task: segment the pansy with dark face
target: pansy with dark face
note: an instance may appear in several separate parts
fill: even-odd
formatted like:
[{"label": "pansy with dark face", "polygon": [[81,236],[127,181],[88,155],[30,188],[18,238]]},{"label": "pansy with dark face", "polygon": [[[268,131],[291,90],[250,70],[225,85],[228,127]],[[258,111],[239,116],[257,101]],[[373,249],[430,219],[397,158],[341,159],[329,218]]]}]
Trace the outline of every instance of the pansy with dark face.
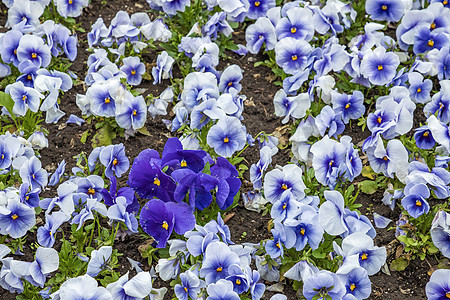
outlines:
[{"label": "pansy with dark face", "polygon": [[309,54],[312,52],[312,48],[310,44],[303,40],[298,40],[288,37],[281,40],[277,43],[275,47],[276,59],[277,64],[288,74],[294,74],[300,70],[304,69],[307,66]]},{"label": "pansy with dark face", "polygon": [[156,248],[164,248],[173,230],[177,233],[181,235],[188,231],[193,229],[195,224],[195,217],[192,208],[188,205],[186,203],[164,202],[158,199],[152,199],[145,204],[140,213],[139,221],[143,230],[154,238],[157,244]]},{"label": "pansy with dark face", "polygon": [[17,56],[17,50],[20,41],[23,35],[21,31],[15,30],[10,30],[0,37],[0,54],[2,59],[4,63],[13,63],[17,67],[19,64],[19,60]]},{"label": "pansy with dark face", "polygon": [[121,102],[120,104],[116,104],[116,108],[115,117],[117,124],[121,127],[125,129],[131,129],[136,130],[141,128],[144,126],[147,116],[147,107],[144,98],[141,96],[134,97],[133,95],[129,94],[125,101]]},{"label": "pansy with dark face", "polygon": [[229,248],[225,243],[219,242],[210,243],[206,249],[201,269],[200,270],[200,276],[205,278],[207,284],[215,283],[221,279],[225,279],[229,274],[228,268],[234,264],[241,264],[238,255]]},{"label": "pansy with dark face", "polygon": [[275,0],[250,0],[248,1],[250,5],[247,13],[247,17],[250,19],[255,20],[259,18],[260,17],[265,17],[268,10],[276,6],[276,4]]},{"label": "pansy with dark face", "polygon": [[24,35],[20,40],[19,45],[17,49],[17,57],[20,63],[24,62],[29,61],[34,65],[39,68],[40,67],[47,67],[50,63],[51,59],[51,55],[50,50],[47,45],[45,45],[43,40],[39,37],[34,35]]},{"label": "pansy with dark face", "polygon": [[23,31],[30,32],[34,30],[39,24],[39,19],[44,11],[44,7],[40,3],[36,1],[22,0],[14,0],[12,7],[8,11],[8,19],[6,25],[7,28],[10,28],[14,26],[23,23]]},{"label": "pansy with dark face", "polygon": [[212,147],[217,154],[224,157],[231,157],[235,152],[243,149],[246,143],[246,133],[239,119],[232,117],[224,116],[214,125],[210,129],[207,135],[207,141],[208,145]]},{"label": "pansy with dark face", "polygon": [[282,18],[277,22],[276,27],[276,31],[278,39],[280,40],[286,37],[291,37],[297,39],[301,39],[306,41],[310,41],[314,35],[314,29],[312,21],[312,11],[307,8],[295,7],[290,9],[286,12],[286,16]]},{"label": "pansy with dark face", "polygon": [[375,274],[379,271],[386,261],[386,247],[379,247],[375,246],[372,238],[366,234],[361,232],[356,232],[346,237],[342,242],[342,250],[345,257],[349,257],[353,255],[358,255],[358,259],[360,266],[364,268],[367,272],[370,277]]},{"label": "pansy with dark face", "polygon": [[379,47],[374,50],[370,50],[365,54],[360,67],[361,74],[368,78],[370,82],[375,85],[382,85],[389,84],[394,78],[396,74],[396,70],[400,63],[399,57],[392,52],[386,52],[386,49],[383,47]]},{"label": "pansy with dark face", "polygon": [[[176,186],[174,180],[163,172],[157,162],[151,159],[142,157],[141,153],[135,160],[130,171],[128,183],[138,194],[141,198],[149,199],[156,197],[165,202],[173,201],[173,196]],[[159,154],[155,153],[155,157],[157,154],[157,158],[159,161]]]},{"label": "pansy with dark face", "polygon": [[423,214],[429,213],[430,206],[426,200],[426,199],[430,197],[430,192],[428,188],[425,184],[421,183],[417,184],[410,182],[405,188],[404,192],[406,196],[401,202],[402,205],[413,218],[417,218]]},{"label": "pansy with dark face", "polygon": [[273,25],[268,18],[262,18],[258,18],[256,22],[248,27],[245,34],[245,38],[247,43],[247,48],[249,52],[253,54],[257,54],[260,50],[264,42],[266,45],[266,50],[273,50],[277,41],[275,29]]},{"label": "pansy with dark face", "polygon": [[425,288],[427,297],[430,300],[442,300],[450,297],[450,269],[439,269],[432,273],[430,280],[427,284]]},{"label": "pansy with dark face", "polygon": [[36,221],[35,213],[34,209],[16,199],[12,199],[8,201],[7,207],[3,207],[0,211],[0,234],[4,235],[8,234],[10,236],[15,239],[19,238],[23,236],[35,225]]},{"label": "pansy with dark face", "polygon": [[403,15],[405,10],[404,5],[402,1],[392,0],[367,0],[365,6],[366,12],[370,15],[371,19],[379,21],[387,21],[396,22],[400,20]]},{"label": "pansy with dark face", "polygon": [[355,120],[359,118],[363,115],[365,111],[364,100],[364,95],[359,91],[354,91],[352,95],[333,93],[332,96],[333,109],[338,113],[341,113],[342,119],[344,124],[348,124],[351,118]]},{"label": "pansy with dark face", "polygon": [[87,0],[57,0],[56,3],[57,10],[59,14],[63,17],[77,17],[82,14],[81,13],[83,8],[88,5],[89,1]]},{"label": "pansy with dark face", "polygon": [[105,167],[105,174],[108,178],[114,176],[119,177],[127,171],[129,167],[129,160],[125,153],[125,148],[123,144],[119,144],[115,145],[110,145],[101,150],[99,157],[100,161]]},{"label": "pansy with dark face", "polygon": [[317,273],[309,277],[304,280],[303,291],[303,295],[307,300],[318,299],[342,299],[342,298],[346,292],[346,290],[343,284],[339,279],[337,275],[327,270],[322,270]]},{"label": "pansy with dark face", "polygon": [[291,164],[283,166],[282,170],[276,169],[272,170],[265,175],[264,182],[264,188],[265,196],[268,201],[272,203],[279,201],[282,197],[283,193],[289,190],[297,200],[301,200],[305,195],[304,191],[305,187],[301,176],[302,170],[298,166]]}]

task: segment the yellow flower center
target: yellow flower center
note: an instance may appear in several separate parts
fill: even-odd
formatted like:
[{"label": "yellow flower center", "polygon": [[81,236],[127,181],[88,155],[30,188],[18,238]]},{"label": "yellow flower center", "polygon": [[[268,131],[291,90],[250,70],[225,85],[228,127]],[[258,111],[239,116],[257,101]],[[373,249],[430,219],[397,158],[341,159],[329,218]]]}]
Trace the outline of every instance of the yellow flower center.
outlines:
[{"label": "yellow flower center", "polygon": [[449,298],[450,300],[450,292],[447,292],[446,294],[446,298]]},{"label": "yellow flower center", "polygon": [[383,118],[379,117],[378,116],[377,121],[380,125],[382,121],[382,119]]},{"label": "yellow flower center", "polygon": [[135,110],[133,110],[133,116],[136,116],[137,115],[137,111]]},{"label": "yellow flower center", "polygon": [[1,156],[2,161],[3,160],[5,156],[4,155],[3,153]]},{"label": "yellow flower center", "polygon": [[377,69],[380,71],[383,70],[383,66],[382,65],[378,65]]},{"label": "yellow flower center", "polygon": [[17,55],[17,49],[15,49],[14,52],[15,55]]},{"label": "yellow flower center", "polygon": [[294,33],[292,34],[296,33],[297,30],[296,27],[292,27],[291,29],[291,33]]},{"label": "yellow flower center", "polygon": [[276,247],[280,248],[280,244],[278,243],[276,243]]},{"label": "yellow flower center", "polygon": [[296,61],[298,59],[297,55],[294,55],[291,57],[293,61]]},{"label": "yellow flower center", "polygon": [[27,80],[32,80],[32,79],[31,75],[28,75],[27,78]]},{"label": "yellow flower center", "polygon": [[434,45],[434,41],[433,40],[429,40],[427,44],[429,47],[433,47]]},{"label": "yellow flower center", "polygon": [[15,221],[18,217],[18,215],[14,214],[12,216],[13,221],[14,219]]},{"label": "yellow flower center", "polygon": [[74,2],[71,0],[69,0],[68,3],[71,4]]},{"label": "yellow flower center", "polygon": [[160,186],[160,181],[158,177],[155,177],[153,183],[158,186]]},{"label": "yellow flower center", "polygon": [[441,102],[439,106],[440,109],[444,108],[442,107],[444,106],[442,102]]},{"label": "yellow flower center", "polygon": [[435,29],[436,28],[436,24],[433,22],[430,27],[431,29]]},{"label": "yellow flower center", "polygon": [[353,291],[356,287],[356,285],[355,284],[351,284],[350,287],[351,291]]},{"label": "yellow flower center", "polygon": [[35,179],[35,174],[32,174],[32,178]]},{"label": "yellow flower center", "polygon": [[368,257],[366,253],[363,253],[361,257],[361,260],[366,260]]},{"label": "yellow flower center", "polygon": [[180,166],[183,167],[187,167],[187,163],[184,159],[180,162]]},{"label": "yellow flower center", "polygon": [[94,195],[95,194],[95,190],[91,187],[89,188],[87,193],[90,195]]},{"label": "yellow flower center", "polygon": [[388,160],[387,156],[384,156],[383,159],[384,161],[388,161]]},{"label": "yellow flower center", "polygon": [[281,187],[283,190],[287,190],[288,189],[287,185],[283,183]]},{"label": "yellow flower center", "polygon": [[419,93],[423,90],[420,88],[419,88],[417,89],[417,93]]},{"label": "yellow flower center", "polygon": [[261,6],[260,5],[260,2],[258,1],[257,1],[253,4],[257,7]]},{"label": "yellow flower center", "polygon": [[136,73],[135,69],[134,71],[133,69],[131,72],[132,75],[135,75]]},{"label": "yellow flower center", "polygon": [[259,37],[259,39],[263,38],[263,35],[259,35],[258,39]]},{"label": "yellow flower center", "polygon": [[169,225],[168,224],[165,220],[162,225],[162,227],[166,230],[168,230]]},{"label": "yellow flower center", "polygon": [[303,228],[301,228],[300,232],[303,236],[305,233],[305,229]]},{"label": "yellow flower center", "polygon": [[185,288],[184,286],[184,290],[187,294],[188,290],[186,287]]},{"label": "yellow flower center", "polygon": [[30,196],[26,196],[25,199],[27,202],[29,200]]},{"label": "yellow flower center", "polygon": [[423,136],[426,137],[428,137],[429,133],[427,130],[426,132],[424,132]]},{"label": "yellow flower center", "polygon": [[218,272],[222,272],[223,268],[221,266],[217,268],[216,271]]},{"label": "yellow flower center", "polygon": [[227,137],[226,137],[223,139],[224,143],[228,143],[229,142],[229,138]]},{"label": "yellow flower center", "polygon": [[287,205],[288,204],[284,203],[282,208],[284,209],[282,210],[286,209]]},{"label": "yellow flower center", "polygon": [[422,206],[422,202],[419,200],[416,201],[416,206]]},{"label": "yellow flower center", "polygon": [[105,103],[106,104],[110,103],[110,99],[108,96],[107,99],[106,97],[104,101]]},{"label": "yellow flower center", "polygon": [[383,5],[382,8],[382,10],[387,10],[388,7],[385,5]]},{"label": "yellow flower center", "polygon": [[332,159],[329,163],[330,168],[333,164],[334,162]]},{"label": "yellow flower center", "polygon": [[233,82],[229,82],[228,85],[229,87],[233,85]]},{"label": "yellow flower center", "polygon": [[[441,3],[443,3],[443,5],[447,5],[449,3],[447,2],[449,1],[445,0]],[[450,297],[446,296],[449,298],[450,298]]]},{"label": "yellow flower center", "polygon": [[52,236],[52,231],[49,231],[49,235]]},{"label": "yellow flower center", "polygon": [[118,160],[116,158],[114,159],[112,164],[114,165],[112,166],[116,166],[118,164]]},{"label": "yellow flower center", "polygon": [[27,97],[26,95],[23,95],[22,100],[25,101],[26,101]]},{"label": "yellow flower center", "polygon": [[35,59],[37,58],[37,54],[36,53],[32,53],[31,56],[34,60]]},{"label": "yellow flower center", "polygon": [[350,107],[350,103],[347,103],[345,107],[347,109]]},{"label": "yellow flower center", "polygon": [[241,283],[240,279],[236,279],[236,284],[238,285],[242,284]]}]

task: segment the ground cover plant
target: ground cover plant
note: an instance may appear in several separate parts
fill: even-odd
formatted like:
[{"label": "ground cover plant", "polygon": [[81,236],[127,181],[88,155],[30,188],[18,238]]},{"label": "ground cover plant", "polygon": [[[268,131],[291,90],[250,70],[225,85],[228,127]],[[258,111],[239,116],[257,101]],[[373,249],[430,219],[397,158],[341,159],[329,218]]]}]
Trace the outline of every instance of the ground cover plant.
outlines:
[{"label": "ground cover plant", "polygon": [[445,0],[288,1],[262,0],[175,0],[171,1],[3,0],[0,9],[0,125],[0,294],[2,299],[405,299],[450,299],[450,171],[450,116],[450,3]]}]

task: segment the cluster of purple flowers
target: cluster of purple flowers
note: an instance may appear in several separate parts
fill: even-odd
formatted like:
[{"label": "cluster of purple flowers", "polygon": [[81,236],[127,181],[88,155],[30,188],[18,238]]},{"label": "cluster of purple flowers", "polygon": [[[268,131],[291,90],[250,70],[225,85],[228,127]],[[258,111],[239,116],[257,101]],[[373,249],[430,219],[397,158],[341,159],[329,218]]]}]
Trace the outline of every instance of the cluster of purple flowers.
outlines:
[{"label": "cluster of purple flowers", "polygon": [[[241,184],[236,168],[223,158],[219,157],[214,161],[204,150],[184,150],[182,144],[178,138],[172,138],[167,141],[161,157],[157,151],[149,149],[142,151],[134,161],[130,171],[128,183],[142,199],[150,199],[143,208],[140,215],[140,223],[145,232],[154,237],[159,248],[164,248],[173,230],[179,234],[183,234],[187,231],[193,229],[195,224],[194,209],[203,210],[213,204],[213,197],[211,191],[215,191],[215,204],[222,210],[227,209],[234,202],[234,198],[240,189]],[[183,202],[186,197],[188,203]]]}]

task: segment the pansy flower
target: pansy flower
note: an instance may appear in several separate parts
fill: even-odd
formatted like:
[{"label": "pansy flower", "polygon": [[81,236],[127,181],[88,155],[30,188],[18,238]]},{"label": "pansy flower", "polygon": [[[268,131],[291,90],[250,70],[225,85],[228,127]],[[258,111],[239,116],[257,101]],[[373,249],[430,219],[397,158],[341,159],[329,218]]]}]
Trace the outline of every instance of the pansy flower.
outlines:
[{"label": "pansy flower", "polygon": [[306,41],[310,41],[314,35],[314,29],[312,21],[312,11],[307,8],[295,7],[290,9],[286,12],[286,16],[282,18],[277,22],[276,27],[276,31],[278,39],[280,40],[286,37],[291,37],[297,39],[301,39]]},{"label": "pansy flower", "polygon": [[207,141],[208,145],[212,147],[217,154],[224,157],[231,157],[235,152],[243,149],[246,143],[246,134],[239,119],[232,117],[225,116],[220,119],[216,124],[212,126],[208,132],[207,137]]},{"label": "pansy flower", "polygon": [[270,50],[274,49],[277,39],[275,29],[273,25],[268,18],[259,17],[255,23],[250,25],[247,29],[245,34],[245,38],[247,43],[247,48],[249,52],[253,54],[257,54],[260,50],[264,42],[266,45],[266,50]]},{"label": "pansy flower", "polygon": [[284,192],[289,190],[297,200],[301,200],[305,195],[304,191],[306,187],[305,186],[301,177],[302,171],[299,167],[293,164],[288,164],[283,167],[282,170],[276,169],[269,172],[265,175],[264,182],[264,190],[265,198],[272,203],[274,203],[282,199],[282,196]]},{"label": "pansy flower", "polygon": [[157,244],[156,248],[164,248],[173,230],[177,233],[183,235],[186,231],[193,230],[195,223],[195,217],[192,208],[185,203],[180,203],[170,202],[166,203],[157,199],[152,199],[145,204],[140,213],[139,222],[143,230],[154,238]]},{"label": "pansy flower", "polygon": [[121,177],[121,175],[128,171],[129,165],[129,160],[125,153],[125,148],[123,144],[118,144],[116,145],[110,145],[101,150],[99,157],[100,161],[105,167],[105,172],[106,176],[111,177],[114,175],[117,177]]},{"label": "pansy flower", "polygon": [[367,0],[365,6],[366,12],[370,15],[371,19],[378,21],[385,21],[396,22],[400,20],[403,15],[405,10],[404,5],[402,1],[392,0]]},{"label": "pansy flower", "polygon": [[4,235],[8,234],[10,236],[15,239],[20,238],[23,236],[35,225],[36,221],[35,213],[34,209],[16,199],[10,199],[6,207],[0,207],[0,234]]},{"label": "pansy flower", "polygon": [[24,35],[20,40],[19,45],[17,49],[17,57],[20,63],[25,63],[28,61],[37,67],[47,67],[50,63],[51,59],[51,55],[50,50],[44,42],[42,38],[34,35]]},{"label": "pansy flower", "polygon": [[276,59],[277,64],[288,74],[295,74],[298,70],[302,70],[307,66],[309,54],[312,52],[312,48],[310,44],[303,40],[296,40],[290,37],[288,37],[281,40],[277,43],[275,47]]},{"label": "pansy flower", "polygon": [[141,63],[139,57],[127,57],[122,60],[123,64],[123,66],[119,69],[122,71],[127,75],[127,82],[131,85],[135,86],[140,84],[142,80],[142,76],[145,72],[146,69],[144,63]]},{"label": "pansy flower", "polygon": [[399,57],[395,53],[391,52],[386,52],[386,49],[383,47],[378,47],[374,50],[368,50],[363,59],[361,63],[360,70],[363,75],[368,78],[371,83],[375,85],[382,85],[389,84],[394,78],[396,74],[396,70],[400,63]]},{"label": "pansy flower", "polygon": [[417,184],[413,183],[409,183],[405,188],[404,194],[405,192],[406,197],[401,201],[402,205],[413,218],[418,218],[420,215],[428,213],[430,207],[426,199],[430,197],[430,192],[428,188],[425,184],[421,183]]},{"label": "pansy flower", "polygon": [[[241,264],[238,255],[234,252],[231,251],[229,247],[225,244],[221,242],[215,242],[208,245],[206,249],[201,269],[200,270],[200,276],[205,278],[207,284],[215,283],[221,279],[225,279],[226,277],[230,275],[228,270],[231,265],[236,264]],[[232,290],[232,284],[230,281],[231,287]]]},{"label": "pansy flower", "polygon": [[57,0],[56,3],[57,10],[60,15],[65,18],[70,17],[77,17],[82,14],[82,9],[88,5],[89,1],[87,0]]}]

